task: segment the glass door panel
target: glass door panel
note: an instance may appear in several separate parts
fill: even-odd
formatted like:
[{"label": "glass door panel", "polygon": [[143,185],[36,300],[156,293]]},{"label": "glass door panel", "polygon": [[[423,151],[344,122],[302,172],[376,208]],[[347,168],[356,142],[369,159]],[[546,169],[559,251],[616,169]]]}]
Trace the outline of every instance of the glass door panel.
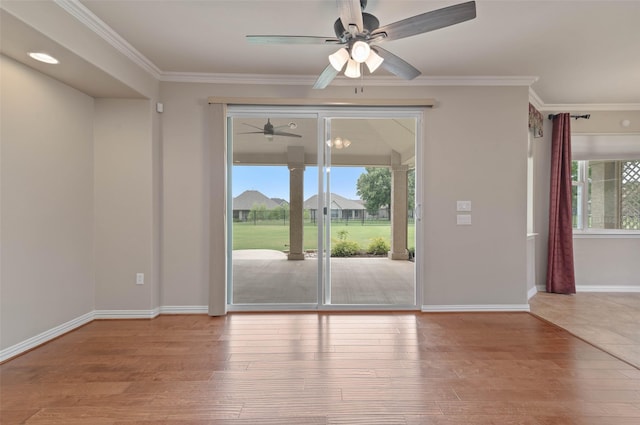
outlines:
[{"label": "glass door panel", "polygon": [[317,207],[314,207],[318,185],[317,156],[317,118],[294,115],[271,113],[238,115],[230,118],[228,128],[232,133],[230,187],[232,193],[231,266],[230,305],[288,305],[316,307],[318,303],[317,228]]},{"label": "glass door panel", "polygon": [[340,115],[347,110],[300,111],[276,107],[263,109],[230,109],[227,125],[229,137],[228,226],[228,302],[235,310],[332,308],[341,309],[375,308],[380,309],[416,308],[414,212],[415,205],[416,137],[419,126],[417,112],[399,113],[390,111],[348,110],[349,116]]},{"label": "glass door panel", "polygon": [[415,269],[414,265],[415,239],[414,212],[415,196],[416,118],[368,118],[328,118],[325,155],[326,179],[325,207],[326,249],[325,284],[326,304],[349,306],[380,306],[411,307],[416,305]]}]

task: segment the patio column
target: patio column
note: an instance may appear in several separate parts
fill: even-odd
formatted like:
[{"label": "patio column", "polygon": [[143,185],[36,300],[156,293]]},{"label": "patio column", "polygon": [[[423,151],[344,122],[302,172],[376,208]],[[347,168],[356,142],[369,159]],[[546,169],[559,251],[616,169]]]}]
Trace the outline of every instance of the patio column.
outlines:
[{"label": "patio column", "polygon": [[288,166],[290,173],[290,210],[289,249],[288,260],[304,260],[303,233],[303,187],[304,171],[305,167],[304,162],[304,147],[300,146],[289,146],[287,151],[288,155]]},{"label": "patio column", "polygon": [[394,151],[391,156],[391,231],[392,235],[391,240],[391,249],[388,254],[388,257],[393,260],[406,260],[410,257],[407,248],[407,226],[408,220],[407,216],[408,206],[408,166],[400,164],[400,154]]}]

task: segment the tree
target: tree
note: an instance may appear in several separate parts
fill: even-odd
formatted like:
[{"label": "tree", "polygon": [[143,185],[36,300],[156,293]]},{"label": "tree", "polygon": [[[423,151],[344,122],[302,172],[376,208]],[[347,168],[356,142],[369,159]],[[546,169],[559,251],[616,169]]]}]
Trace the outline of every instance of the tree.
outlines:
[{"label": "tree", "polygon": [[[366,173],[361,174],[357,182],[357,193],[365,203],[365,207],[368,213],[374,215],[379,211],[379,209],[386,206],[389,209],[391,205],[391,173],[389,168],[383,168],[365,167]],[[415,169],[410,169],[407,174],[408,198],[408,211],[413,210],[415,205]]]},{"label": "tree", "polygon": [[391,174],[389,168],[365,167],[366,172],[360,175],[357,182],[357,193],[365,203],[365,207],[368,213],[374,215],[378,212],[380,208],[385,207],[390,208],[391,200]]}]

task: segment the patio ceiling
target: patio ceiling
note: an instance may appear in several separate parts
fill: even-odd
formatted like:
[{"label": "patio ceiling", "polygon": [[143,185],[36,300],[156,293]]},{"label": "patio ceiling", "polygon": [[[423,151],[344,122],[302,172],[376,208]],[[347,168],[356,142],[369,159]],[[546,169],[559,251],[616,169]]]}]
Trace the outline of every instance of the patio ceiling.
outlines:
[{"label": "patio ceiling", "polygon": [[[401,163],[413,167],[415,159],[416,121],[411,118],[374,118],[370,119],[334,118],[331,122],[331,136],[351,140],[350,146],[342,149],[332,148],[331,163],[337,166],[390,166],[392,153],[396,152],[400,155]],[[282,131],[299,134],[301,138],[276,136],[270,141],[254,127],[262,128],[268,119],[266,115],[264,118],[233,118],[233,162],[237,165],[288,165],[287,150],[289,146],[303,146],[305,155],[305,164],[312,166],[317,164],[317,120],[309,118],[289,118],[285,117],[269,118],[275,127],[295,122],[296,128],[283,127]],[[259,132],[252,134],[243,134],[252,131]]]}]

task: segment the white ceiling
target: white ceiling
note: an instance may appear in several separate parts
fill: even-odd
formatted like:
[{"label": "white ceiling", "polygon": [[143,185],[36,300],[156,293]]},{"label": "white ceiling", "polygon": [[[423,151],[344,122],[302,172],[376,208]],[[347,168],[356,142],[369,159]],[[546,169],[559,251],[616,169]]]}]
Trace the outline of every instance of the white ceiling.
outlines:
[{"label": "white ceiling", "polygon": [[[418,68],[424,75],[409,83],[381,71],[365,79],[365,84],[428,84],[437,77],[466,77],[465,81],[482,80],[488,77],[538,77],[532,88],[543,104],[640,104],[640,0],[578,1],[560,1],[478,0],[476,19],[436,31],[386,43],[384,47]],[[150,62],[164,80],[176,76],[233,74],[255,78],[256,74],[272,77],[307,77],[310,86],[327,64],[327,56],[336,50],[335,46],[250,45],[244,38],[249,34],[334,36],[333,24],[338,14],[334,0],[160,0],[81,0],[81,4],[128,42],[136,52]],[[366,11],[376,16],[382,25],[463,1],[397,0],[369,0]]]}]

